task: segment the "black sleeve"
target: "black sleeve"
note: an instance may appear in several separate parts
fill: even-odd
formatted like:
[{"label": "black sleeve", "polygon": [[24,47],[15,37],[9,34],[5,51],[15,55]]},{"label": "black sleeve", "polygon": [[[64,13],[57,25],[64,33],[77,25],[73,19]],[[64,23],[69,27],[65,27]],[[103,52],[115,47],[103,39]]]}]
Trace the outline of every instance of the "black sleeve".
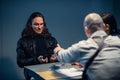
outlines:
[{"label": "black sleeve", "polygon": [[57,38],[51,37],[49,41],[49,46],[53,48],[54,49],[57,45],[58,43],[56,39]]},{"label": "black sleeve", "polygon": [[54,51],[54,49],[57,45],[58,42],[57,41],[54,37],[50,37],[46,39],[47,46],[47,50],[49,54],[48,57],[50,58],[53,53],[54,55],[53,49]]}]

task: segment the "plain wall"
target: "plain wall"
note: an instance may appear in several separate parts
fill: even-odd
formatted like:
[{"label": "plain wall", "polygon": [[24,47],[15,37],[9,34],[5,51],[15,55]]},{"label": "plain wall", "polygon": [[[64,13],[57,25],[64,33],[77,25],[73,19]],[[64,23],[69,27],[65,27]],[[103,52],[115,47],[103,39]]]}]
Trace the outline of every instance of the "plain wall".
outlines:
[{"label": "plain wall", "polygon": [[84,18],[88,13],[93,12],[101,13],[104,12],[110,12],[114,14],[118,23],[118,26],[120,26],[120,16],[119,11],[120,13],[120,6],[119,8],[120,2],[119,0],[1,0],[0,3],[0,80],[9,80],[7,79],[16,80],[24,80],[24,78],[23,69],[18,67],[16,63],[16,48],[18,39],[21,37],[21,33],[27,20],[31,13],[35,11],[39,11],[44,14],[48,29],[52,34],[58,41],[63,48],[67,48],[68,47],[74,43],[78,42],[80,40],[86,39],[84,32],[83,23]]}]

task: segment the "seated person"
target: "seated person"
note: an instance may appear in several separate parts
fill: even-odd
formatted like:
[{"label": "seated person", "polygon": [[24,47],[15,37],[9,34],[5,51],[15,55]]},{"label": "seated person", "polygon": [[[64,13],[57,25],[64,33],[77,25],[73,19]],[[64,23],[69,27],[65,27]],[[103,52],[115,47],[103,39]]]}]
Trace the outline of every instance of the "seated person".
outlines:
[{"label": "seated person", "polygon": [[[56,58],[53,53],[53,49],[55,48],[58,43],[56,39],[54,38],[48,30],[44,17],[41,12],[35,12],[31,14],[25,26],[25,27],[22,32],[21,37],[18,41],[16,50],[17,54],[17,63],[19,67],[23,68],[25,66],[40,64],[55,62],[56,62]],[[26,77],[26,74],[25,75]]]}]

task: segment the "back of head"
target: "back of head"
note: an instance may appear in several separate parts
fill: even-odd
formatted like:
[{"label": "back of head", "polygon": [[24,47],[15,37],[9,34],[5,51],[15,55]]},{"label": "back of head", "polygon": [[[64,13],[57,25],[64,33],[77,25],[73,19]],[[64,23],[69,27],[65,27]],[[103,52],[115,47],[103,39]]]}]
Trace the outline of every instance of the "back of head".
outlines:
[{"label": "back of head", "polygon": [[104,23],[100,15],[96,13],[91,13],[87,15],[84,20],[84,26],[89,28],[92,33],[98,30],[103,30],[104,24]]},{"label": "back of head", "polygon": [[108,24],[110,29],[110,34],[112,35],[117,33],[117,23],[114,16],[110,13],[105,13],[101,14],[101,16],[105,24]]}]

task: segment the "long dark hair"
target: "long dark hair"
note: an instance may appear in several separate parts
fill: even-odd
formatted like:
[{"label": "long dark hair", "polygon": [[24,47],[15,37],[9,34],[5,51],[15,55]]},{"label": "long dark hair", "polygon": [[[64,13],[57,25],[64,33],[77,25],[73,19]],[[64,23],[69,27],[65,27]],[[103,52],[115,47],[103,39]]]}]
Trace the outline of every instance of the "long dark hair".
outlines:
[{"label": "long dark hair", "polygon": [[33,29],[32,28],[32,20],[36,17],[42,17],[43,19],[44,24],[44,28],[41,34],[42,35],[45,37],[51,36],[51,33],[49,33],[48,28],[47,28],[45,20],[43,14],[39,12],[36,12],[32,13],[27,22],[24,29],[23,30],[21,36],[24,37],[28,37],[29,36],[33,37],[39,34],[35,33]]},{"label": "long dark hair", "polygon": [[101,16],[105,24],[108,24],[110,27],[110,34],[112,35],[120,33],[119,32],[118,28],[117,27],[117,23],[115,17],[114,18],[113,14],[106,12],[107,13],[102,13]]}]

